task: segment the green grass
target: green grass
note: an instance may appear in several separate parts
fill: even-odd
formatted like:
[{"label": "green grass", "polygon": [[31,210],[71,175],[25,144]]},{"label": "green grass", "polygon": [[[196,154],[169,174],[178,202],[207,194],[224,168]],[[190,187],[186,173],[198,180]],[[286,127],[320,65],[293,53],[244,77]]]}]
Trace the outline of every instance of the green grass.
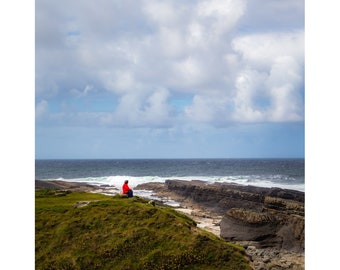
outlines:
[{"label": "green grass", "polygon": [[[45,190],[36,192],[35,231],[35,257],[36,269],[144,269],[251,269],[244,257],[244,250],[240,247],[228,243],[212,234],[197,228],[195,222],[186,216],[175,211],[171,207],[149,205],[146,200],[136,197],[131,198],[111,197],[99,194]],[[92,201],[89,205],[79,208],[73,206],[80,201]]]}]

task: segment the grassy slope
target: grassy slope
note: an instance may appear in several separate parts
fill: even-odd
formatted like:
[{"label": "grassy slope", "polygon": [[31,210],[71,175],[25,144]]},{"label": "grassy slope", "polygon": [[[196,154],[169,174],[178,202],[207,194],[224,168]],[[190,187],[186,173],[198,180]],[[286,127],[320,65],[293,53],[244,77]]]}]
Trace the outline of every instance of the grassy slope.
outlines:
[{"label": "grassy slope", "polygon": [[[98,194],[68,192],[59,194],[54,191],[36,191],[35,231],[36,255],[36,269],[168,269],[251,269],[242,255],[244,253],[242,248],[230,244],[196,227],[194,221],[168,207],[152,206],[142,199],[136,197],[128,199],[118,197],[110,197]],[[74,208],[73,204],[80,201],[92,201],[89,205],[81,208]]]}]

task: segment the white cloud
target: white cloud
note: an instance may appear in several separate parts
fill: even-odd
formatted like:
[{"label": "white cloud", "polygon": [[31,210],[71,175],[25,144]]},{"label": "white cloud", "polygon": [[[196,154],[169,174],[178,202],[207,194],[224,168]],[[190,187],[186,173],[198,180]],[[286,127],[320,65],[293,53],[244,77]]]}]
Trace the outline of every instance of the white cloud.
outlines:
[{"label": "white cloud", "polygon": [[250,122],[265,121],[265,113],[266,107],[257,105],[255,102],[258,96],[264,103],[265,95],[263,82],[267,76],[255,70],[246,70],[240,73],[236,79],[235,84],[235,93],[233,99],[234,110],[232,117],[233,121]]},{"label": "white cloud", "polygon": [[[304,34],[302,30],[287,31],[277,30],[269,32],[258,29],[254,32],[241,35],[238,31],[241,27],[265,14],[268,21],[277,22],[273,16],[269,18],[270,8],[285,14],[297,7],[290,0],[286,6],[275,1],[266,1],[267,5],[261,5],[262,13],[253,15],[253,3],[249,1],[232,0],[188,1],[178,3],[170,0],[126,1],[110,1],[102,0],[94,5],[92,1],[61,1],[47,4],[41,0],[37,2],[36,71],[36,92],[37,100],[66,99],[71,96],[80,98],[106,91],[115,96],[119,103],[113,112],[79,114],[70,116],[75,122],[77,118],[88,117],[94,123],[115,126],[144,127],[149,126],[168,127],[175,123],[190,121],[215,125],[226,125],[231,121],[253,122],[270,121],[292,121],[303,120],[303,104]],[[178,95],[192,96],[192,103],[176,114],[174,108],[170,105],[170,99]],[[67,118],[67,112],[63,112],[63,119]],[[43,104],[39,110],[43,111]]]},{"label": "white cloud", "polygon": [[174,1],[166,1],[150,0],[146,0],[148,1],[144,1],[144,5],[143,10],[154,23],[162,25],[177,25],[177,23],[179,23],[181,17],[180,10],[180,6],[176,5],[176,7],[173,2]]},{"label": "white cloud", "polygon": [[195,95],[192,105],[185,107],[185,113],[188,119],[200,123],[212,123],[217,126],[224,123],[229,118],[229,114],[227,110],[228,98],[224,95],[218,94],[220,95]]},{"label": "white cloud", "polygon": [[35,110],[35,114],[36,120],[40,120],[44,118],[48,112],[48,102],[45,100],[41,100],[36,106]]},{"label": "white cloud", "polygon": [[[191,120],[198,122],[212,123],[214,125],[227,125],[231,122],[273,122],[302,121],[304,117],[303,85],[304,81],[304,32],[299,32],[255,34],[235,38],[232,42],[234,53],[227,54],[224,58],[234,77],[226,77],[226,81],[233,79],[233,86],[226,83],[227,87],[208,91],[203,95],[196,95],[192,104],[185,109],[186,116]],[[196,77],[204,78],[203,74]]]},{"label": "white cloud", "polygon": [[236,24],[243,14],[245,10],[245,1],[236,0],[223,0],[225,1],[217,0],[211,0],[207,1],[203,1],[199,3],[197,9],[198,19],[203,21],[205,26],[207,30],[211,35],[206,36],[210,38],[215,38],[219,39],[220,36],[233,29]]},{"label": "white cloud", "polygon": [[[240,55],[243,68],[235,81],[236,93],[234,101],[236,108],[234,115],[234,119],[238,121],[301,121],[304,117],[303,89],[304,79],[304,33],[300,31],[291,33],[278,33],[257,34],[236,38],[233,42],[233,47]],[[256,107],[253,105],[256,98],[262,99],[266,106]]]},{"label": "white cloud", "polygon": [[263,33],[257,33],[239,37],[233,39],[232,44],[233,49],[242,56],[243,61],[256,68],[268,68],[268,64],[272,63],[276,59],[283,56],[289,56],[294,58],[298,63],[303,64],[304,58],[304,31],[293,31],[295,32]]},{"label": "white cloud", "polygon": [[260,32],[262,31],[265,32],[276,30],[274,31],[282,31],[286,29],[290,30],[299,29],[304,26],[304,16],[305,0],[287,0],[283,1],[271,0],[248,0],[245,15],[240,23],[240,27],[248,31],[255,32],[253,31]]},{"label": "white cloud", "polygon": [[189,87],[194,87],[198,85],[204,81],[207,73],[204,67],[199,60],[192,57],[187,57],[189,58],[184,59],[181,61],[175,62],[173,68],[173,72],[172,74],[177,81],[180,87],[181,86]]},{"label": "white cloud", "polygon": [[83,90],[79,90],[74,88],[70,90],[71,94],[79,98],[81,97],[85,97],[91,92],[95,91],[94,87],[91,85],[86,85]]},{"label": "white cloud", "polygon": [[269,117],[268,115],[269,120],[276,121],[299,121],[303,120],[304,114],[304,110],[301,86],[304,79],[301,73],[301,65],[292,57],[284,56],[286,57],[279,58],[273,63],[267,83],[272,100],[272,104]]},{"label": "white cloud", "polygon": [[[109,74],[113,77],[108,80],[111,84],[112,85],[108,85],[110,90],[119,92],[124,93],[135,92],[139,90],[138,83],[135,78],[133,73],[128,70],[118,70],[113,74]],[[113,79],[113,81],[110,80]]]},{"label": "white cloud", "polygon": [[162,51],[162,52],[166,58],[174,58],[183,57],[183,56],[185,52],[185,47],[183,34],[176,28],[161,27],[159,31],[159,44]]},{"label": "white cloud", "polygon": [[158,89],[148,94],[140,92],[139,95],[130,93],[122,96],[117,109],[111,113],[102,114],[100,121],[102,125],[114,127],[168,127],[172,124],[171,114],[173,113],[173,108],[168,103],[168,99],[170,94],[168,90],[163,88],[164,89]]}]

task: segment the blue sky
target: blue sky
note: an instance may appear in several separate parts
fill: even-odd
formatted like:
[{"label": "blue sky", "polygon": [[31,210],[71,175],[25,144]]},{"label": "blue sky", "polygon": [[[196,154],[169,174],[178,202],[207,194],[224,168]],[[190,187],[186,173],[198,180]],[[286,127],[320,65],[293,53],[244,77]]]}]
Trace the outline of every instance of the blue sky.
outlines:
[{"label": "blue sky", "polygon": [[47,1],[37,0],[35,7],[35,158],[224,158],[273,157],[304,157],[305,133],[305,62],[304,1],[250,0],[170,1],[113,1],[109,0],[91,1]]}]

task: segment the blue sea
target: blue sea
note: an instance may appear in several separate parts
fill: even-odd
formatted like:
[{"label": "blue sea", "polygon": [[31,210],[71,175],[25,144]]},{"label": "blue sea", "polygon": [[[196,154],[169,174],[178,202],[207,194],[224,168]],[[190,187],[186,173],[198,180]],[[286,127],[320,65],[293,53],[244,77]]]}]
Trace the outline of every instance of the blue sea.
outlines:
[{"label": "blue sea", "polygon": [[164,182],[168,179],[193,180],[203,180],[209,183],[220,182],[233,183],[265,187],[277,187],[302,191],[304,192],[305,188],[305,165],[304,159],[126,159],[62,160],[35,160],[35,179],[40,180],[59,180],[77,182],[85,182],[96,185],[109,185],[120,189],[124,181],[128,178],[130,187],[133,188],[140,184],[150,182]]}]

